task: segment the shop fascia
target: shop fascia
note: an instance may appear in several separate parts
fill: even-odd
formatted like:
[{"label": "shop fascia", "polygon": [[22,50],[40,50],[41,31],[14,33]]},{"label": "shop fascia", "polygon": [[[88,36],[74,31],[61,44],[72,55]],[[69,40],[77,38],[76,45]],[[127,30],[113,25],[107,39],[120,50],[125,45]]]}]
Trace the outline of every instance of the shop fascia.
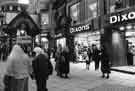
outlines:
[{"label": "shop fascia", "polygon": [[63,36],[63,34],[61,33],[59,33],[55,35],[55,38],[58,38]]},{"label": "shop fascia", "polygon": [[110,21],[109,19],[110,23],[111,24],[112,24],[125,21],[131,20],[135,19],[135,11],[131,11],[133,12],[129,12],[124,14],[114,15],[109,17]]},{"label": "shop fascia", "polygon": [[90,30],[90,24],[85,24],[87,25],[83,25],[76,27],[71,27],[70,29],[70,33],[75,33],[85,31]]}]

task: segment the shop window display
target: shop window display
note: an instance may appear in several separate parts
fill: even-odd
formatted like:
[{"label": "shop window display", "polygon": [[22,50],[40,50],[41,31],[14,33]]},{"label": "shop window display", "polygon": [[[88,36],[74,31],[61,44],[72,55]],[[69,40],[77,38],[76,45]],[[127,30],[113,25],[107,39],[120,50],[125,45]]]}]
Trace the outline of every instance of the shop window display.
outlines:
[{"label": "shop window display", "polygon": [[135,32],[132,30],[128,30],[127,32],[126,30],[125,36],[126,34],[126,39],[128,42],[128,53],[129,51],[131,55],[132,53],[133,59],[132,65],[135,65]]},{"label": "shop window display", "polygon": [[84,62],[85,61],[84,58],[85,54],[84,56],[85,52],[87,52],[89,47],[91,48],[92,44],[95,44],[98,48],[99,50],[100,46],[100,36],[99,32],[94,32],[96,33],[89,32],[91,33],[83,33],[76,35],[74,39],[75,49],[76,57],[76,61],[80,61]]},{"label": "shop window display", "polygon": [[57,47],[59,44],[63,47],[67,46],[66,45],[66,38],[59,38],[61,39],[57,39]]}]

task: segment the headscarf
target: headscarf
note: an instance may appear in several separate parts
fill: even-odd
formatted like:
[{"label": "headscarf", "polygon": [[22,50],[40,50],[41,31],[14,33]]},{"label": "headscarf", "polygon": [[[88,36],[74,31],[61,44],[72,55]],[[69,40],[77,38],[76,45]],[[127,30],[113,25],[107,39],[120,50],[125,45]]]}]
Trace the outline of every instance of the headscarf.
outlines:
[{"label": "headscarf", "polygon": [[[7,59],[7,64],[6,68],[7,66],[6,73],[7,74],[15,76],[16,73],[14,73],[15,70],[18,74],[19,72],[17,71],[20,71],[20,69],[21,68],[23,68],[23,67],[18,67],[20,66],[24,66],[24,64],[28,63],[29,66],[29,60],[28,62],[29,58],[28,55],[26,55],[22,48],[18,45],[14,45],[10,54]],[[21,69],[21,70],[21,71],[23,70]]]},{"label": "headscarf", "polygon": [[47,53],[46,52],[45,53],[43,49],[39,47],[35,47],[33,51],[37,54],[35,55],[38,56],[39,54],[43,54],[47,57],[45,58],[49,58]]},{"label": "headscarf", "polygon": [[20,61],[20,58],[24,57],[24,58],[28,57],[23,50],[19,45],[14,45],[10,54],[8,57],[9,61],[11,58],[12,60],[15,59],[19,59]]}]

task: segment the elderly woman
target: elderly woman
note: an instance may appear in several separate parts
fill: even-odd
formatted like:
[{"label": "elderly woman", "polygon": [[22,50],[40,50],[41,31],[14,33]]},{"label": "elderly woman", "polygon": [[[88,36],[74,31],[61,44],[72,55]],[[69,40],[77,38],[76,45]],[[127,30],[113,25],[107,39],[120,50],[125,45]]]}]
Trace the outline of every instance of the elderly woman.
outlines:
[{"label": "elderly woman", "polygon": [[51,62],[50,62],[48,54],[44,52],[44,50],[39,47],[35,47],[37,48],[34,48],[34,52],[36,52],[36,56],[34,60],[32,62],[33,71],[34,73],[37,86],[37,91],[48,91],[47,87],[46,86],[49,75],[51,75],[53,70],[53,68]]},{"label": "elderly woman", "polygon": [[5,85],[5,91],[28,91],[28,79],[30,72],[30,58],[27,56],[19,45],[14,45],[10,54],[7,59],[7,64],[6,75],[4,75],[10,77],[10,79],[6,82],[5,83],[6,87]]}]

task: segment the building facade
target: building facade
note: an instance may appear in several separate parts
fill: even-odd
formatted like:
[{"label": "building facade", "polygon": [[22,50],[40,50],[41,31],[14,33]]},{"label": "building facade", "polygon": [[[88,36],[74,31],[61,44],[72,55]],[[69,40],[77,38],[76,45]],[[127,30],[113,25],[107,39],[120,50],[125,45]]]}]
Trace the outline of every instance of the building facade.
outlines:
[{"label": "building facade", "polygon": [[135,63],[134,59],[135,49],[134,47],[135,43],[134,39],[135,37],[134,33],[135,33],[134,25],[135,13],[134,14],[135,7],[134,9],[135,1],[133,0],[98,0],[101,1],[100,8],[103,12],[99,13],[101,14],[101,28],[103,29],[102,32],[102,39],[101,39],[103,44],[105,44],[108,50],[108,53],[113,66],[121,66],[134,65]]},{"label": "building facade", "polygon": [[100,39],[99,16],[98,1],[92,0],[68,0],[60,6],[57,10],[56,8],[56,26],[57,26],[55,31],[56,33],[56,37],[60,37],[57,39],[56,38],[56,43],[57,45],[61,43],[62,47],[63,46],[67,45],[72,48],[69,49],[75,54],[73,54],[75,59],[72,61],[83,61],[85,60],[81,59],[83,52],[81,52],[79,56],[77,55],[78,53],[77,49],[81,49],[78,51],[84,51],[85,47],[91,46],[93,44],[97,45],[97,47],[100,47]]}]

